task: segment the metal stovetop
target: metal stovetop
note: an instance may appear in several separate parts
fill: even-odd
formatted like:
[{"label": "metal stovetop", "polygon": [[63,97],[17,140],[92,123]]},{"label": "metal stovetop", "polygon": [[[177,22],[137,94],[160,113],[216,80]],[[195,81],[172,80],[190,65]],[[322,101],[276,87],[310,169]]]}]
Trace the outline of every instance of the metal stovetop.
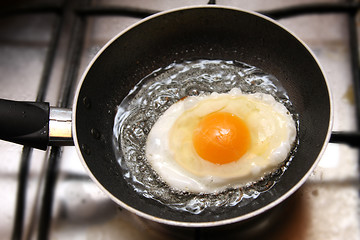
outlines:
[{"label": "metal stovetop", "polygon": [[[358,41],[359,23],[358,13],[359,6],[357,1],[314,0],[235,1],[231,0],[205,1],[169,1],[163,0],[149,1],[141,0],[45,1],[4,1],[0,6],[0,97],[17,100],[48,101],[54,106],[70,107],[74,88],[86,66],[104,44],[120,31],[152,13],[171,8],[203,4],[215,4],[238,7],[262,12],[276,19],[306,43],[318,58],[329,80],[334,102],[334,131],[356,132],[360,120],[358,111],[360,103],[355,103],[359,95]],[[99,190],[86,174],[73,147],[50,148],[45,152],[6,142],[0,140],[0,190],[0,239],[200,239],[209,239],[243,237],[250,239],[326,239],[360,239],[359,150],[343,144],[330,144],[316,169],[304,186],[287,201],[273,218],[267,218],[255,227],[225,229],[171,229],[142,219],[120,208]]]}]

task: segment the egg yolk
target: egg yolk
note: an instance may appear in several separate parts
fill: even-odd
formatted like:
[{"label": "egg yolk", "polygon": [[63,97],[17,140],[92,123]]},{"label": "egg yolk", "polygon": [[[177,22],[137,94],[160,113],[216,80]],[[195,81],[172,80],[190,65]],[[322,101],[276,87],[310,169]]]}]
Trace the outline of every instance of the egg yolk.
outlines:
[{"label": "egg yolk", "polygon": [[247,151],[250,145],[250,133],[244,121],[235,115],[227,112],[216,112],[205,116],[198,124],[193,133],[193,145],[198,155],[203,159],[216,164],[226,164],[240,159]]}]

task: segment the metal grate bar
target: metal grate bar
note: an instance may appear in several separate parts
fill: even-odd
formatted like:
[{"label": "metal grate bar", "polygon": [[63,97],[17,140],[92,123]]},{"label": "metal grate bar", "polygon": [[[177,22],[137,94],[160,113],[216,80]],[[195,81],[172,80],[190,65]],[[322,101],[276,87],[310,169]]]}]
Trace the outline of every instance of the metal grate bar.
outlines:
[{"label": "metal grate bar", "polygon": [[[21,239],[23,234],[24,215],[25,211],[26,193],[28,177],[30,162],[31,160],[32,148],[25,146],[22,151],[19,173],[18,182],[18,186],[16,198],[15,212],[13,232],[12,239]],[[60,34],[62,26],[62,22],[58,19],[60,11],[54,8],[49,8],[41,7],[36,9],[35,13],[55,13],[56,17],[53,30],[51,34],[51,40],[46,54],[45,63],[40,82],[36,99],[36,101],[44,101],[52,70],[56,52],[60,38]],[[27,8],[23,8],[19,13],[34,13],[32,9]],[[20,11],[13,11],[14,14],[18,14]],[[6,12],[9,14],[11,11]]]},{"label": "metal grate bar", "polygon": [[0,17],[3,17],[11,15],[33,14],[52,14],[50,13],[60,14],[61,12],[61,6],[52,4],[48,4],[44,3],[45,4],[34,4],[24,5],[13,7],[5,8],[0,10]]},{"label": "metal grate bar", "polygon": [[[353,147],[359,147],[360,143],[360,131],[359,133],[360,125],[360,84],[359,53],[358,51],[359,47],[357,34],[357,30],[356,15],[359,9],[357,7],[356,11],[349,12],[348,26],[349,32],[349,39],[351,67],[353,82],[354,93],[356,113],[357,132],[342,132],[344,131],[337,132],[333,132],[330,141],[334,143],[347,143]],[[359,157],[359,166],[360,164],[360,155]]]},{"label": "metal grate bar", "polygon": [[32,148],[30,147],[24,146],[22,151],[19,170],[18,181],[16,200],[15,207],[15,213],[12,237],[13,240],[21,239],[23,234],[23,227],[25,211],[26,194],[27,184],[29,169],[30,161],[32,152]]},{"label": "metal grate bar", "polygon": [[56,54],[58,45],[60,40],[61,30],[63,25],[62,12],[56,12],[58,13],[56,17],[54,27],[52,33],[51,40],[45,61],[45,63],[41,79],[37,97],[35,100],[40,102],[45,100],[46,91],[47,91],[50,78],[52,72],[52,68],[54,64]]},{"label": "metal grate bar", "polygon": [[63,88],[61,92],[59,101],[57,106],[65,108],[69,107],[72,102],[72,91],[76,82],[79,71],[81,55],[82,55],[85,33],[85,19],[81,16],[76,15],[74,26],[71,35],[70,46],[68,50],[68,54],[67,63],[65,67],[65,73],[63,83]]},{"label": "metal grate bar", "polygon": [[356,12],[360,8],[360,4],[356,3],[320,3],[318,4],[307,4],[296,6],[289,7],[266,11],[261,11],[261,13],[275,19],[279,19],[288,17],[292,17],[300,15],[309,14],[315,14],[344,13],[348,13],[352,14]]},{"label": "metal grate bar", "polygon": [[[64,72],[66,72],[62,81],[63,82],[59,100],[57,105],[60,107],[66,108],[70,106],[72,97],[72,91],[76,82],[80,64],[80,60],[82,55],[83,45],[85,34],[85,19],[81,16],[76,15],[71,33],[70,45],[68,51],[68,56]],[[49,232],[51,224],[53,197],[55,190],[56,181],[58,173],[58,162],[60,161],[61,153],[61,147],[52,147],[45,179],[45,185],[40,214],[39,226],[38,233],[39,231],[38,239],[48,239]],[[68,10],[72,12],[72,9]]]},{"label": "metal grate bar", "polygon": [[360,128],[360,83],[359,54],[358,50],[359,48],[357,35],[357,31],[356,14],[354,13],[349,16],[349,32],[350,38],[349,40],[351,56],[351,64],[353,80],[354,88],[354,95],[356,104],[356,108],[357,126],[359,130]]},{"label": "metal grate bar", "polygon": [[75,9],[75,12],[81,16],[100,16],[119,15],[140,18],[144,18],[151,15],[156,13],[160,11],[137,8],[125,7],[118,7],[98,6],[92,7],[94,6],[90,6],[86,7]]},{"label": "metal grate bar", "polygon": [[[138,18],[144,18],[156,13],[161,12],[159,11],[146,9],[138,8],[127,7],[107,6],[88,6],[90,7],[78,8],[80,9],[75,9],[75,12],[81,16],[104,16],[115,15],[119,15]],[[208,4],[216,4],[216,0],[209,0]]]},{"label": "metal grate bar", "polygon": [[[353,80],[354,95],[356,111],[356,120],[358,132],[360,128],[360,78],[359,55],[359,46],[357,34],[357,24],[356,17],[359,12],[360,11],[357,11],[349,16],[349,25],[348,23],[350,39],[349,40],[351,56],[351,65]],[[358,153],[358,177],[360,180],[360,150]],[[360,195],[360,191],[358,191],[359,197]],[[357,140],[358,146],[360,141],[358,141]]]},{"label": "metal grate bar", "polygon": [[45,181],[44,192],[42,200],[39,223],[38,228],[38,239],[44,239],[44,240],[48,239],[48,234],[50,229],[51,223],[50,219],[51,219],[52,206],[56,180],[58,169],[59,161],[58,161],[61,155],[61,147],[52,147],[48,161],[48,164],[46,172]]}]

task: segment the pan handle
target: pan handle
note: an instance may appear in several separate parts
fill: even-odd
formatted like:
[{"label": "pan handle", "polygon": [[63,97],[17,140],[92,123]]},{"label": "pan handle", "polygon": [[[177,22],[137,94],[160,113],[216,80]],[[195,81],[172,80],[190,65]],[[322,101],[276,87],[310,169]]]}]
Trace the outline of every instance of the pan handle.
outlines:
[{"label": "pan handle", "polygon": [[73,145],[71,130],[71,110],[56,108],[50,108],[49,103],[37,102],[25,102],[0,99],[0,139],[32,147],[43,150],[46,150],[48,145]]}]

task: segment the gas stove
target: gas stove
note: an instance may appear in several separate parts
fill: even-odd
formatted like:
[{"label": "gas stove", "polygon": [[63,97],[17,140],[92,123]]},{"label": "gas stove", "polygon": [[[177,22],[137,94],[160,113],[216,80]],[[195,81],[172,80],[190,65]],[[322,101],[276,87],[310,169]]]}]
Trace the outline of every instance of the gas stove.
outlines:
[{"label": "gas stove", "polygon": [[[86,67],[103,45],[119,32],[149,15],[164,10],[192,5],[215,4],[257,11],[275,19],[305,42],[317,57],[328,79],[334,104],[334,131],[342,133],[357,133],[360,122],[360,83],[358,62],[359,28],[359,1],[313,0],[236,1],[230,0],[206,1],[126,0],[36,1],[6,1],[0,4],[0,98],[29,101],[47,101],[53,106],[71,108],[75,87]],[[0,140],[0,190],[0,229],[1,239],[201,239],[235,238],[258,239],[360,239],[359,150],[346,144],[330,143],[315,170],[307,181],[293,196],[255,223],[222,228],[188,229],[173,228],[145,220],[117,206],[90,180],[81,163],[73,146],[49,147],[46,152]]]}]

